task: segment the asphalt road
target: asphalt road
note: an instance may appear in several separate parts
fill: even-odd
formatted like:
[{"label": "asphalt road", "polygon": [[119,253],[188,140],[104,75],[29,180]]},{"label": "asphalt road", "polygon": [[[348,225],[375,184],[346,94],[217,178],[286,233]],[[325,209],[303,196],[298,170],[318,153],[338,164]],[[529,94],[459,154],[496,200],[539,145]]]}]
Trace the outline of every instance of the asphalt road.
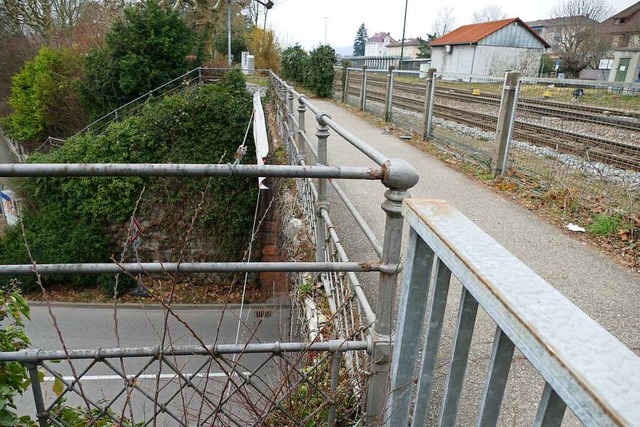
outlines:
[{"label": "asphalt road", "polygon": [[[314,104],[328,113],[336,122],[386,155],[407,160],[420,172],[420,182],[410,191],[413,198],[445,200],[473,221],[482,229],[526,264],[635,352],[640,354],[640,274],[618,266],[611,259],[594,248],[575,239],[565,231],[545,222],[533,213],[506,196],[499,194],[449,167],[442,162],[348,112],[333,102],[313,100]],[[530,425],[542,392],[543,382],[522,356],[516,354],[500,419],[500,425]],[[496,325],[480,310],[473,341],[472,350],[459,413],[460,426],[474,423],[487,366],[487,362]],[[340,184],[381,241],[384,230],[384,214],[380,207],[384,199],[384,188],[380,183],[344,180]],[[377,258],[366,239],[349,214],[330,189],[333,222],[351,260],[358,262]],[[375,166],[375,164],[333,132],[328,141],[328,156],[330,166]],[[461,286],[454,283],[449,293],[448,310],[440,356],[435,401],[439,399],[438,391],[447,368],[451,337],[456,316]],[[376,310],[377,275],[369,274],[360,276],[372,306]],[[317,124],[313,115],[309,113],[306,121],[308,134],[313,138]],[[568,414],[564,424],[572,425],[578,422]],[[439,412],[434,408],[432,418]]]},{"label": "asphalt road", "polygon": [[[177,425],[177,419],[190,423],[212,414],[221,399],[230,399],[225,407],[239,420],[250,420],[251,415],[246,409],[249,403],[260,406],[261,398],[256,389],[248,386],[245,394],[234,393],[234,388],[225,389],[229,367],[222,362],[211,363],[209,358],[193,355],[172,357],[159,361],[152,357],[140,357],[105,359],[91,365],[89,360],[74,360],[71,365],[65,360],[47,364],[49,371],[42,369],[45,379],[42,388],[46,403],[51,404],[56,399],[54,375],[59,373],[67,382],[82,373],[81,387],[84,395],[99,405],[112,404],[111,408],[118,416],[125,408],[125,416],[136,421],[148,420],[153,412],[156,392],[160,403],[167,403],[168,412],[159,416],[157,425]],[[64,345],[68,349],[90,349],[120,347],[140,347],[161,345],[165,329],[164,346],[211,344],[234,344],[240,312],[237,306],[226,309],[214,306],[204,306],[195,309],[175,307],[176,314],[181,320],[170,314],[165,328],[165,311],[156,307],[121,307],[116,310],[106,305],[57,305],[52,307],[52,314],[44,305],[32,305],[32,321],[27,323],[26,331],[32,340],[32,348],[62,350]],[[238,343],[288,341],[289,307],[246,306],[243,311]],[[278,383],[278,365],[265,354],[243,354],[236,359],[239,371],[245,375],[256,372],[264,383],[258,382],[258,389],[263,390]],[[32,394],[28,393],[18,402],[21,413],[34,415]],[[125,389],[122,375],[135,377],[136,389],[129,395],[120,393]],[[68,393],[67,405],[84,407],[87,403],[78,394]],[[199,390],[206,390],[206,399],[185,384],[190,376]],[[225,358],[233,363],[233,355]],[[54,316],[58,327],[54,327]],[[183,377],[176,376],[178,370]]]}]

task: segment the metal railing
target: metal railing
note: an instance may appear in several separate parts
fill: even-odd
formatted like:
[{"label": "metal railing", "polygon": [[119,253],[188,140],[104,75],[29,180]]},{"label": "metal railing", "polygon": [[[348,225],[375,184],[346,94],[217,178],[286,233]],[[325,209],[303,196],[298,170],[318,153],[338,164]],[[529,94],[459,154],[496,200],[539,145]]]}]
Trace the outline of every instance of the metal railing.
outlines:
[{"label": "metal railing", "polygon": [[[228,263],[179,263],[150,262],[118,264],[64,264],[0,265],[0,275],[12,275],[34,272],[38,274],[71,273],[96,274],[109,273],[150,274],[278,271],[315,273],[320,286],[326,293],[334,327],[331,351],[325,352],[324,343],[255,344],[247,343],[225,350],[234,354],[232,361],[236,364],[248,351],[265,355],[259,365],[239,371],[221,368],[232,362],[219,359],[224,347],[200,347],[206,359],[194,370],[196,378],[208,380],[212,363],[224,370],[215,373],[236,388],[245,400],[235,403],[227,397],[209,401],[211,383],[194,388],[192,377],[181,377],[177,360],[171,368],[172,392],[161,398],[139,388],[137,379],[150,375],[159,380],[162,368],[171,357],[193,353],[194,349],[113,349],[106,355],[97,350],[71,350],[56,354],[35,350],[1,355],[2,360],[17,360],[28,364],[32,376],[41,366],[64,384],[64,395],[77,394],[94,417],[121,418],[129,412],[113,408],[122,396],[141,395],[140,399],[153,402],[150,413],[131,415],[149,422],[161,413],[180,425],[190,425],[191,416],[185,407],[182,412],[169,411],[169,406],[179,403],[187,387],[213,412],[199,411],[198,424],[210,422],[221,417],[236,425],[260,423],[273,417],[283,417],[295,425],[304,425],[308,420],[291,417],[282,401],[293,401],[303,385],[307,385],[322,397],[323,403],[312,409],[310,415],[326,409],[329,426],[336,423],[337,392],[355,394],[366,401],[366,423],[373,426],[383,413],[388,380],[393,302],[400,265],[400,246],[402,231],[401,205],[408,191],[418,180],[417,172],[405,161],[387,157],[353,135],[274,75],[272,85],[281,136],[286,142],[292,165],[287,165],[99,164],[32,164],[0,165],[0,176],[14,177],[89,176],[127,176],[150,177],[175,176],[227,179],[245,177],[298,178],[300,201],[306,214],[309,228],[317,240],[316,262]],[[339,186],[336,179],[360,179],[381,181],[387,188],[384,210],[387,214],[385,245],[380,245]],[[381,259],[351,262],[342,246],[329,214],[327,192],[331,186],[335,189],[362,226]],[[331,132],[349,142],[379,166],[373,168],[329,166],[327,160],[327,141]],[[120,390],[104,402],[86,396],[81,377],[89,374],[96,364],[103,364],[123,382]],[[40,382],[33,381],[34,400],[41,426],[63,422],[55,410],[61,396],[45,405]],[[380,289],[375,315],[355,275],[359,272],[373,272],[380,275]],[[237,412],[237,408],[255,401],[256,397],[242,392],[248,386],[262,396],[266,387],[270,396],[263,407]],[[318,127],[315,148],[304,129],[304,111],[315,112]],[[52,358],[63,360],[74,375],[63,375],[46,363]],[[275,357],[286,359],[284,373],[275,369],[258,372]],[[348,387],[340,386],[341,364],[349,373]],[[311,373],[322,369],[328,372],[322,381],[310,379]],[[78,358],[87,360],[89,365],[79,371],[73,363]],[[321,354],[307,367],[300,364],[315,352]],[[105,361],[110,357],[116,358],[120,364],[135,367],[126,369]],[[134,357],[148,357],[142,368],[137,367]],[[272,390],[267,387],[265,377],[276,378]],[[291,359],[291,352],[304,353],[305,357]],[[241,378],[240,384],[233,384],[236,374]],[[261,386],[250,384],[260,377]],[[294,98],[297,102],[297,117],[293,107]],[[332,385],[329,389],[322,388],[326,381]]]},{"label": "metal railing", "polygon": [[[567,406],[583,424],[591,426],[640,424],[640,358],[582,311],[459,212],[441,200],[405,200],[404,213],[410,232],[393,359],[391,391],[389,398],[387,426],[407,425],[422,426],[437,415],[438,425],[455,426],[466,374],[479,308],[486,312],[495,331],[484,383],[473,377],[474,385],[482,388],[476,426],[491,426],[497,424],[516,348],[545,381],[533,422],[534,426],[561,425]],[[451,276],[462,283],[457,314],[449,354],[439,359],[438,351],[445,343],[441,341],[448,295],[454,288]],[[437,364],[445,365],[446,374],[439,408],[432,407]],[[520,398],[529,398],[530,391],[520,383],[516,390]]]},{"label": "metal railing", "polygon": [[[97,349],[56,351],[28,350],[0,354],[0,360],[25,362],[31,375],[34,402],[40,425],[64,425],[56,409],[61,400],[74,395],[94,416],[118,423],[140,421],[146,425],[163,420],[173,425],[305,425],[321,413],[331,427],[341,418],[340,405],[355,393],[362,408],[348,424],[421,426],[439,415],[439,425],[454,425],[462,403],[469,403],[463,392],[466,373],[479,308],[485,310],[496,333],[485,382],[471,381],[482,386],[478,425],[495,425],[503,406],[502,400],[515,348],[530,362],[545,383],[533,425],[560,425],[566,406],[586,425],[628,425],[640,423],[640,359],[457,211],[442,202],[407,200],[407,190],[417,183],[418,174],[405,160],[389,159],[344,128],[276,75],[271,76],[271,90],[278,130],[288,152],[290,165],[35,164],[0,166],[0,176],[203,176],[226,180],[235,177],[296,178],[299,200],[310,232],[316,239],[316,262],[71,264],[61,265],[1,265],[0,274],[39,273],[152,273],[278,271],[314,273],[331,311],[332,335],[328,342],[244,343],[236,345],[204,344],[192,346]],[[338,183],[339,179],[380,181],[385,187],[385,231],[381,244]],[[333,187],[380,259],[352,261],[341,244],[330,213],[328,191]],[[341,138],[377,164],[374,168],[328,166],[329,135]],[[456,277],[461,284],[461,300],[450,345],[442,339],[449,291],[457,286]],[[88,375],[112,377],[121,385],[108,387],[112,394],[90,397],[81,380]],[[379,274],[376,308],[372,308],[355,273]],[[40,368],[63,384],[62,393],[47,402],[37,375]],[[411,227],[406,257],[401,256],[403,216]],[[394,326],[397,283],[402,264],[405,268],[397,319]],[[307,134],[307,113],[314,113],[317,124],[315,139]],[[448,370],[439,396],[440,377],[436,369]],[[522,395],[527,391],[517,385],[514,392]],[[449,356],[441,357],[443,348],[450,348]],[[304,417],[291,411],[303,407]],[[54,360],[62,361],[64,366],[50,364]]]}]

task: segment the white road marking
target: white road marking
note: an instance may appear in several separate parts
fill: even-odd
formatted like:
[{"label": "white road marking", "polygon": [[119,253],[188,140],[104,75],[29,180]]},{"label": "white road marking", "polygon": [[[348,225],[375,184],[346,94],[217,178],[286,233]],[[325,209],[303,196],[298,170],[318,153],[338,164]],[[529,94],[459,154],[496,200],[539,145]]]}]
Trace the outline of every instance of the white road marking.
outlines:
[{"label": "white road marking", "polygon": [[[124,380],[120,375],[85,375],[80,378],[80,381],[99,381],[120,380]],[[195,374],[181,374],[187,378],[202,378],[209,377],[207,378],[227,377],[226,373],[199,373]],[[158,374],[143,374],[138,376],[134,375],[127,375],[127,379],[158,379]],[[178,379],[178,374],[160,374],[159,379]],[[64,376],[61,378],[65,381],[74,381],[76,377],[70,376]],[[44,382],[53,381],[57,378],[53,376],[44,377]],[[252,372],[242,372],[242,375],[250,375]]]}]

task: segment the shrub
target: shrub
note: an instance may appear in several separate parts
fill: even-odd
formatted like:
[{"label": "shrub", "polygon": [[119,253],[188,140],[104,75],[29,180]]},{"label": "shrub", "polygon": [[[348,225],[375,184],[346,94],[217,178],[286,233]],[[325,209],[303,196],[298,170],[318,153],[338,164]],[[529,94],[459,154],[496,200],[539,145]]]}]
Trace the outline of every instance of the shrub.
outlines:
[{"label": "shrub", "polygon": [[333,67],[336,63],[336,56],[335,51],[330,45],[320,45],[311,52],[306,65],[305,80],[305,86],[314,92],[318,97],[331,97],[333,93],[334,73]]},{"label": "shrub", "polygon": [[176,12],[162,8],[153,0],[126,8],[124,20],[117,22],[107,35],[105,44],[102,48],[91,50],[85,61],[85,75],[81,87],[81,97],[86,109],[94,119],[99,117],[151,90],[177,77],[187,71],[190,65],[187,60],[195,41],[192,33]]},{"label": "shrub", "polygon": [[[109,242],[102,230],[101,224],[93,220],[80,218],[71,211],[54,205],[47,205],[38,210],[27,210],[22,219],[25,227],[25,234],[32,257],[38,264],[59,263],[109,262]],[[31,264],[25,245],[21,227],[17,226],[8,229],[5,236],[0,241],[0,264]],[[89,276],[77,275],[64,276],[60,275],[42,275],[43,284],[55,283],[64,281],[76,285],[84,285],[93,283],[94,279]],[[23,290],[33,290],[37,284],[33,273],[19,278]]]},{"label": "shrub", "polygon": [[27,63],[23,69],[13,77],[9,103],[12,108],[13,112],[4,123],[7,133],[13,137],[24,141],[43,140],[48,136],[65,137],[74,133],[86,123],[86,117],[80,105],[76,89],[82,72],[82,63],[79,56],[74,51],[67,49],[55,49],[43,47],[35,58]]},{"label": "shrub", "polygon": [[282,70],[282,75],[284,79],[300,83],[304,83],[306,65],[309,55],[298,43],[295,46],[289,47],[282,52],[282,58],[281,62]]}]

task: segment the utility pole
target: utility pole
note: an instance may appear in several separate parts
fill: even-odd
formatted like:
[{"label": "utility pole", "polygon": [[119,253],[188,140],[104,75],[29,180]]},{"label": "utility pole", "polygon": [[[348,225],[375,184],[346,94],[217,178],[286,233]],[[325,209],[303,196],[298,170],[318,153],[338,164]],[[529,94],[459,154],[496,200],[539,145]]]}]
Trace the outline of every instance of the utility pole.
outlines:
[{"label": "utility pole", "polygon": [[231,68],[232,64],[231,49],[231,0],[227,0],[228,7],[227,10],[227,29],[228,35],[227,33],[228,38],[227,43],[228,63],[228,67]]},{"label": "utility pole", "polygon": [[405,37],[406,23],[407,16],[408,0],[405,0],[405,6],[404,19],[402,36],[401,45],[401,52],[399,66],[399,70],[402,70],[402,65],[404,50]]}]

